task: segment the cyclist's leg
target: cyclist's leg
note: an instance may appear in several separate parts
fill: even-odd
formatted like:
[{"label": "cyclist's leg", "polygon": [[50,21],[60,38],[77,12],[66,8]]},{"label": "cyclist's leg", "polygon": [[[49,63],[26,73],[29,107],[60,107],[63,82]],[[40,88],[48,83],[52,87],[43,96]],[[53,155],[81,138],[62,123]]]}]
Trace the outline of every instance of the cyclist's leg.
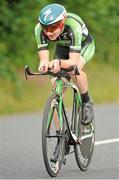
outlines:
[{"label": "cyclist's leg", "polygon": [[89,63],[93,56],[95,52],[95,45],[93,40],[91,43],[86,45],[81,51],[80,55],[80,59],[78,65],[80,72],[80,76],[77,76],[78,80],[77,78],[77,82],[74,76],[74,78],[73,78],[79,88],[79,89],[81,93],[85,93],[88,89],[88,85],[87,76],[85,72],[83,70],[84,66],[88,63]]},{"label": "cyclist's leg", "polygon": [[91,43],[86,45],[81,51],[80,58],[78,66],[80,71],[80,76],[78,76],[77,81],[77,86],[79,83],[79,87],[81,94],[83,94],[88,91],[88,82],[86,73],[83,71],[84,66],[91,60],[95,52],[95,45],[93,40]]},{"label": "cyclist's leg", "polygon": [[86,45],[82,50],[80,56],[80,58],[78,66],[80,70],[80,74],[81,75],[77,76],[77,79],[73,78],[78,87],[81,94],[81,98],[83,103],[83,121],[85,124],[90,122],[92,120],[93,116],[93,107],[92,107],[93,105],[89,96],[88,91],[88,82],[86,73],[83,71],[83,67],[90,61],[94,54],[95,50],[94,40],[93,42],[92,40],[92,43]]},{"label": "cyclist's leg", "polygon": [[94,55],[95,51],[95,44],[93,39],[92,42],[86,45],[81,51],[81,56],[84,58],[86,63],[87,63],[91,60]]}]

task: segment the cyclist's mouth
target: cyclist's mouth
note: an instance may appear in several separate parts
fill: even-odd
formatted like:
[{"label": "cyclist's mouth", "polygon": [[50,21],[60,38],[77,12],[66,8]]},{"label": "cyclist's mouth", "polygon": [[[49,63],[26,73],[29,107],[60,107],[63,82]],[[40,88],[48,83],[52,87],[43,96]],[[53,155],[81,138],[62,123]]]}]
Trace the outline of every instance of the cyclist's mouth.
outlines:
[{"label": "cyclist's mouth", "polygon": [[49,35],[48,38],[52,40],[54,40],[58,37],[55,35]]},{"label": "cyclist's mouth", "polygon": [[54,34],[52,35],[47,36],[50,37],[51,37],[51,38],[55,36]]}]

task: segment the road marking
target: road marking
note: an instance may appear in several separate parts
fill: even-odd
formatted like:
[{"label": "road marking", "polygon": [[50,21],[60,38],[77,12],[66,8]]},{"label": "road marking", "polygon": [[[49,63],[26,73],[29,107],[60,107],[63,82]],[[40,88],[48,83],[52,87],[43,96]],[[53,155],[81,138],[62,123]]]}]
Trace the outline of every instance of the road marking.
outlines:
[{"label": "road marking", "polygon": [[96,146],[99,145],[112,143],[119,142],[119,138],[115,138],[117,139],[107,139],[109,140],[96,141],[95,144]]}]

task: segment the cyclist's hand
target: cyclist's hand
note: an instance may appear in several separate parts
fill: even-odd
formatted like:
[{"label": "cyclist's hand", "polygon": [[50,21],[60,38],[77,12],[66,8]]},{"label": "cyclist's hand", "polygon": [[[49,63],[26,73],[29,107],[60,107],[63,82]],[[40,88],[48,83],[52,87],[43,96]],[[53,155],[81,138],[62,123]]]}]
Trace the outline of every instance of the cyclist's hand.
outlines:
[{"label": "cyclist's hand", "polygon": [[38,71],[42,73],[46,73],[48,70],[48,63],[44,64],[40,64],[38,68]]},{"label": "cyclist's hand", "polygon": [[49,62],[49,68],[53,69],[51,71],[54,73],[58,73],[60,70],[59,60],[55,59],[56,60],[53,60]]}]

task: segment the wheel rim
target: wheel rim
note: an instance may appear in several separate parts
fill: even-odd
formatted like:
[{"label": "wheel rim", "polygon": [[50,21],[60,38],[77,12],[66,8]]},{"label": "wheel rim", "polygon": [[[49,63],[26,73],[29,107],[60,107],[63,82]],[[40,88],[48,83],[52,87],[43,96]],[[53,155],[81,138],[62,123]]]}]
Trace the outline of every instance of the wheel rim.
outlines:
[{"label": "wheel rim", "polygon": [[[57,133],[56,135],[56,128],[54,118],[54,112],[58,114],[58,109],[54,104],[53,106],[54,102],[53,104],[54,99],[53,99],[50,104],[50,106],[49,110],[47,114],[46,122],[44,123],[45,125],[46,131],[45,129],[46,134],[45,132],[44,137],[43,139],[46,141],[42,143],[46,144],[45,145],[45,148],[43,145],[43,155],[46,168],[48,172],[51,176],[55,176],[59,171],[61,167],[62,161],[62,156],[63,158],[62,151],[62,150],[64,146],[63,141],[64,143],[64,138],[61,131],[60,132],[59,136]],[[54,152],[57,145],[57,144],[58,140],[60,144],[60,150],[59,148],[58,156],[56,162],[52,162],[51,160],[53,157]]]},{"label": "wheel rim", "polygon": [[95,139],[94,124],[93,122],[87,125],[81,125],[81,129],[80,127],[81,133],[81,143],[80,145],[76,145],[78,155],[80,164],[84,170],[87,169],[88,166],[90,162],[92,156],[94,145]]}]

